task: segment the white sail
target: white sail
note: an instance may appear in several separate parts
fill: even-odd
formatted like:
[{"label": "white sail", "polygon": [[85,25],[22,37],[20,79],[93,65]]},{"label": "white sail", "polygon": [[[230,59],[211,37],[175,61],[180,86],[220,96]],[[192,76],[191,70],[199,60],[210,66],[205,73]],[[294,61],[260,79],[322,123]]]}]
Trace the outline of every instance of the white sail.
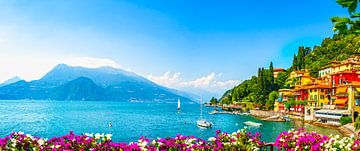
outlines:
[{"label": "white sail", "polygon": [[179,111],[180,107],[180,99],[178,97],[178,106],[177,108]]}]

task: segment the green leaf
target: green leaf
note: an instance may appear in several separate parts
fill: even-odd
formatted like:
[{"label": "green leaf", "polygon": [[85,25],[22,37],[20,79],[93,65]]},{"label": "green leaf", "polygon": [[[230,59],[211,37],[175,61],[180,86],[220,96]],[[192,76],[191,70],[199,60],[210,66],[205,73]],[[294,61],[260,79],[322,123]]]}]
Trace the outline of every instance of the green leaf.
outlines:
[{"label": "green leaf", "polygon": [[357,6],[358,0],[337,0],[337,3],[343,7],[348,8],[348,12],[351,14],[355,13]]},{"label": "green leaf", "polygon": [[360,17],[360,13],[353,13],[355,14],[351,15],[351,18],[356,18]]}]

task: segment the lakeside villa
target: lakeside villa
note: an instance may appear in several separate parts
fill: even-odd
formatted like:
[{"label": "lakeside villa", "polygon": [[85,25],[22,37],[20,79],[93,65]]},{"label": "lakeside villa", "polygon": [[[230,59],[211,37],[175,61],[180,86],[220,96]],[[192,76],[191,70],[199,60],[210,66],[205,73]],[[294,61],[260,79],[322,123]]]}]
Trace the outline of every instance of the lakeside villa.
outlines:
[{"label": "lakeside villa", "polygon": [[[353,122],[357,118],[360,111],[360,56],[354,56],[343,61],[332,61],[319,70],[319,77],[312,77],[308,70],[296,71],[292,71],[289,76],[290,85],[290,89],[279,89],[279,97],[274,104],[274,111],[279,112],[285,112],[299,114],[304,117],[304,121],[316,121],[329,124],[340,125],[340,118],[344,116],[351,117]],[[285,107],[286,102],[290,101],[293,99],[295,103],[291,104],[290,108]],[[306,102],[304,103],[299,102]]]}]

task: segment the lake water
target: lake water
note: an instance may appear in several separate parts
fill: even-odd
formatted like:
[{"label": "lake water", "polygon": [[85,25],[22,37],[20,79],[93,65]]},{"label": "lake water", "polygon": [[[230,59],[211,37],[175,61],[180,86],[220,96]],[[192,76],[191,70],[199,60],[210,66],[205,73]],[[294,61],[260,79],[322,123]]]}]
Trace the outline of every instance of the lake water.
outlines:
[{"label": "lake water", "polygon": [[[247,116],[220,114],[213,115],[207,114],[214,109],[207,106],[203,108],[203,117],[209,120],[214,124],[212,128],[208,129],[201,129],[196,126],[196,121],[200,116],[200,108],[199,104],[183,104],[180,112],[176,111],[177,103],[152,103],[130,102],[108,102],[51,101],[38,101],[32,102],[28,100],[2,100],[0,103],[0,137],[4,137],[14,131],[22,131],[37,136],[47,138],[64,135],[73,130],[76,134],[89,133],[108,133],[113,134],[113,140],[117,142],[127,142],[136,141],[141,135],[151,139],[159,137],[173,137],[177,134],[190,135],[206,139],[215,135],[215,130],[220,130],[228,132],[233,132],[244,127],[243,121],[252,121],[262,123],[264,127],[247,127],[250,132],[259,132],[263,135],[262,140],[267,141],[274,141],[277,135],[294,127],[304,127],[310,130],[314,130],[326,134],[338,134],[338,131],[334,129],[326,129],[308,125],[305,125],[301,122],[269,122],[261,121],[251,116]],[[108,127],[108,122],[112,122],[113,128]]]}]

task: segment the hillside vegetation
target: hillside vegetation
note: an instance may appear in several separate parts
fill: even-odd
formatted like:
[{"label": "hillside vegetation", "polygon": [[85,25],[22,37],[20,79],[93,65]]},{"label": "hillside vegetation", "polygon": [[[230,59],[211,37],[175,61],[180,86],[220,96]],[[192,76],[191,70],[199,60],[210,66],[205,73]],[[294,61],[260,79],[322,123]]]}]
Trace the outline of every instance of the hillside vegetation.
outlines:
[{"label": "hillside vegetation", "polygon": [[333,29],[335,33],[332,37],[325,38],[319,46],[309,47],[299,46],[297,54],[294,54],[292,65],[286,72],[281,72],[275,80],[273,74],[273,66],[271,62],[268,69],[263,68],[259,68],[257,76],[253,76],[249,79],[244,81],[240,84],[225,92],[223,96],[220,98],[220,102],[224,104],[232,104],[240,102],[250,102],[255,104],[255,106],[264,109],[273,109],[274,100],[278,97],[278,89],[288,87],[287,81],[290,71],[297,70],[308,69],[313,77],[318,77],[318,71],[329,62],[334,60],[341,61],[355,54],[360,54],[360,13],[355,10],[360,0],[337,0],[338,4],[348,9],[350,16],[348,17],[336,17],[330,18],[334,25]]}]

